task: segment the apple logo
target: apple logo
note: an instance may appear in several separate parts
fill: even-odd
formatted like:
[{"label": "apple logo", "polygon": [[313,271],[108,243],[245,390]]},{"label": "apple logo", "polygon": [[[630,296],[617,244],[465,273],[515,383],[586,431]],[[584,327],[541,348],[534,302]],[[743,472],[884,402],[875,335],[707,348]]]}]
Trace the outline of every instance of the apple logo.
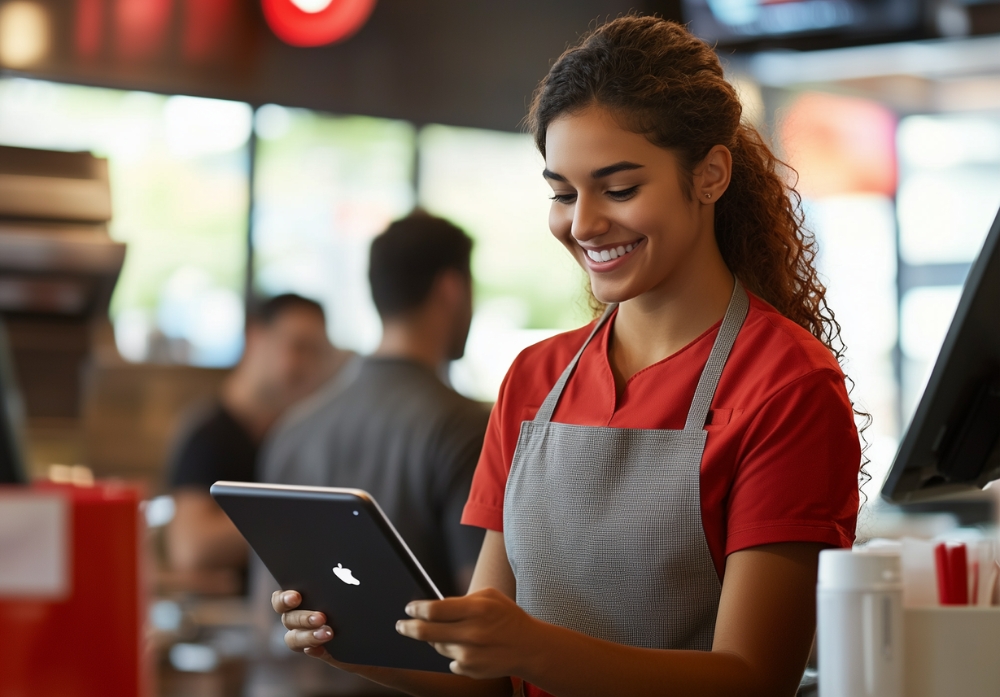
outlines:
[{"label": "apple logo", "polygon": [[350,585],[360,585],[360,581],[353,576],[351,570],[343,567],[339,562],[338,565],[332,569],[333,573],[342,581]]}]

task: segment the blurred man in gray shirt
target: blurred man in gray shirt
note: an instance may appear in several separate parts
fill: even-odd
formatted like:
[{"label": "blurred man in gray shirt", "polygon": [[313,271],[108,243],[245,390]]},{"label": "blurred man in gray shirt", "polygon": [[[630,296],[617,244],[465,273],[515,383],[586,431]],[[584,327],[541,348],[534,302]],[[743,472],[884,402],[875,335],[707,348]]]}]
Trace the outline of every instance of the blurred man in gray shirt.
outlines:
[{"label": "blurred man in gray shirt", "polygon": [[[372,295],[383,324],[383,338],[375,353],[345,366],[334,382],[292,411],[264,451],[261,470],[262,482],[360,488],[373,495],[444,595],[465,593],[482,543],[484,531],[459,524],[484,437],[489,412],[483,406],[457,394],[441,380],[449,362],[462,357],[472,315],[471,238],[448,221],[418,212],[393,223],[372,242],[369,273]],[[348,676],[314,661],[293,661],[297,694],[353,694],[354,684]],[[324,669],[313,686],[305,674],[314,672],[313,663]],[[282,689],[254,691],[256,695],[281,695]],[[371,683],[356,688],[371,691]],[[254,596],[263,597],[263,586]]]}]

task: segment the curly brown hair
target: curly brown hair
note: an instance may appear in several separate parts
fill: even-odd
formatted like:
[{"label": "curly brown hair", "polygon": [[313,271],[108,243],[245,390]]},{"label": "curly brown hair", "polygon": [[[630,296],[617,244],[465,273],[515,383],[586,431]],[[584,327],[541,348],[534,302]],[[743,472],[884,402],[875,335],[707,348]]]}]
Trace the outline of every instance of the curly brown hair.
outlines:
[{"label": "curly brown hair", "polygon": [[[826,302],[826,290],[815,268],[816,245],[814,236],[805,228],[800,196],[792,183],[796,173],[775,156],[756,128],[742,121],[742,104],[733,86],[725,80],[723,69],[714,51],[679,24],[652,16],[627,15],[599,26],[562,54],[535,91],[527,122],[540,152],[545,155],[546,129],[555,118],[597,104],[609,110],[624,127],[675,153],[682,169],[685,192],[690,199],[693,170],[718,143],[730,149],[733,161],[730,186],[715,204],[715,235],[724,261],[746,288],[815,336],[843,363],[845,349],[837,320]],[[855,408],[866,428],[871,416]]]},{"label": "curly brown hair", "polygon": [[625,128],[644,135],[653,143],[677,154],[689,198],[694,168],[717,143],[728,147],[733,157],[731,184],[716,204],[715,230],[718,246],[728,267],[750,291],[808,330],[838,355],[842,352],[832,344],[840,331],[825,301],[826,291],[814,268],[815,239],[804,227],[799,195],[783,175],[791,170],[776,158],[755,128],[741,121],[742,106],[733,86],[725,80],[722,66],[711,48],[679,24],[654,17],[629,15],[600,26],[560,56],[536,91],[527,121],[540,151],[545,154],[546,128],[556,117],[598,104],[610,110]]}]

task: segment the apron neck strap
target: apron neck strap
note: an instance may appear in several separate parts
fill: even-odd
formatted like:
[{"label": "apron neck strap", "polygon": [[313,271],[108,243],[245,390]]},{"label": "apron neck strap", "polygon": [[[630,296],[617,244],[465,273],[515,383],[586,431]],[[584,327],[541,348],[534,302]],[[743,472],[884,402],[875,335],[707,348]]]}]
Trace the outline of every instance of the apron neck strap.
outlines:
[{"label": "apron neck strap", "polygon": [[733,291],[728,307],[715,340],[709,357],[699,379],[685,425],[684,430],[703,430],[706,423],[709,410],[720,378],[736,338],[743,324],[749,309],[749,299],[739,280],[735,279]]},{"label": "apron neck strap", "polygon": [[[704,428],[710,406],[718,383],[732,347],[746,317],[749,306],[749,299],[738,279],[736,278],[732,296],[707,362],[700,377],[685,425],[684,430],[700,430]],[[587,339],[567,366],[537,412],[534,422],[550,422],[566,384],[574,371],[584,351],[617,307],[617,303],[609,306],[597,322]]]},{"label": "apron neck strap", "polygon": [[610,304],[595,325],[587,339],[567,366],[548,395],[534,418],[535,422],[550,422],[565,386],[586,348],[600,329],[607,321],[617,307],[617,304]]}]

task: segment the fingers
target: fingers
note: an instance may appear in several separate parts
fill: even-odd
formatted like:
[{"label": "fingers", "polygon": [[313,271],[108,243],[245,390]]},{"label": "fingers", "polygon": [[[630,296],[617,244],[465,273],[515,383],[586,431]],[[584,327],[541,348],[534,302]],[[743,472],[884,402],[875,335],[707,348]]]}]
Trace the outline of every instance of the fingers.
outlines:
[{"label": "fingers", "polygon": [[282,622],[285,628],[290,630],[299,629],[317,629],[324,625],[326,621],[325,615],[323,613],[305,610],[295,610],[297,611],[286,612],[282,614]]},{"label": "fingers", "polygon": [[447,598],[443,600],[413,601],[405,607],[406,614],[413,618],[435,622],[453,622],[465,619],[476,609],[476,599],[470,596],[464,597]]},{"label": "fingers", "polygon": [[[284,638],[286,645],[290,649],[294,651],[301,651],[318,648],[333,638],[333,631],[326,625],[314,630],[308,629],[296,629],[286,632]],[[321,656],[323,654],[317,654],[310,651],[309,655]]]},{"label": "fingers", "polygon": [[429,622],[421,620],[399,620],[396,625],[397,632],[405,636],[418,640],[434,644],[441,643],[450,643],[477,645],[486,643],[489,639],[479,626],[469,623],[452,622],[448,623]]},{"label": "fingers", "polygon": [[279,591],[273,592],[271,601],[274,611],[278,613],[285,613],[297,607],[301,602],[301,595],[295,591]]}]

